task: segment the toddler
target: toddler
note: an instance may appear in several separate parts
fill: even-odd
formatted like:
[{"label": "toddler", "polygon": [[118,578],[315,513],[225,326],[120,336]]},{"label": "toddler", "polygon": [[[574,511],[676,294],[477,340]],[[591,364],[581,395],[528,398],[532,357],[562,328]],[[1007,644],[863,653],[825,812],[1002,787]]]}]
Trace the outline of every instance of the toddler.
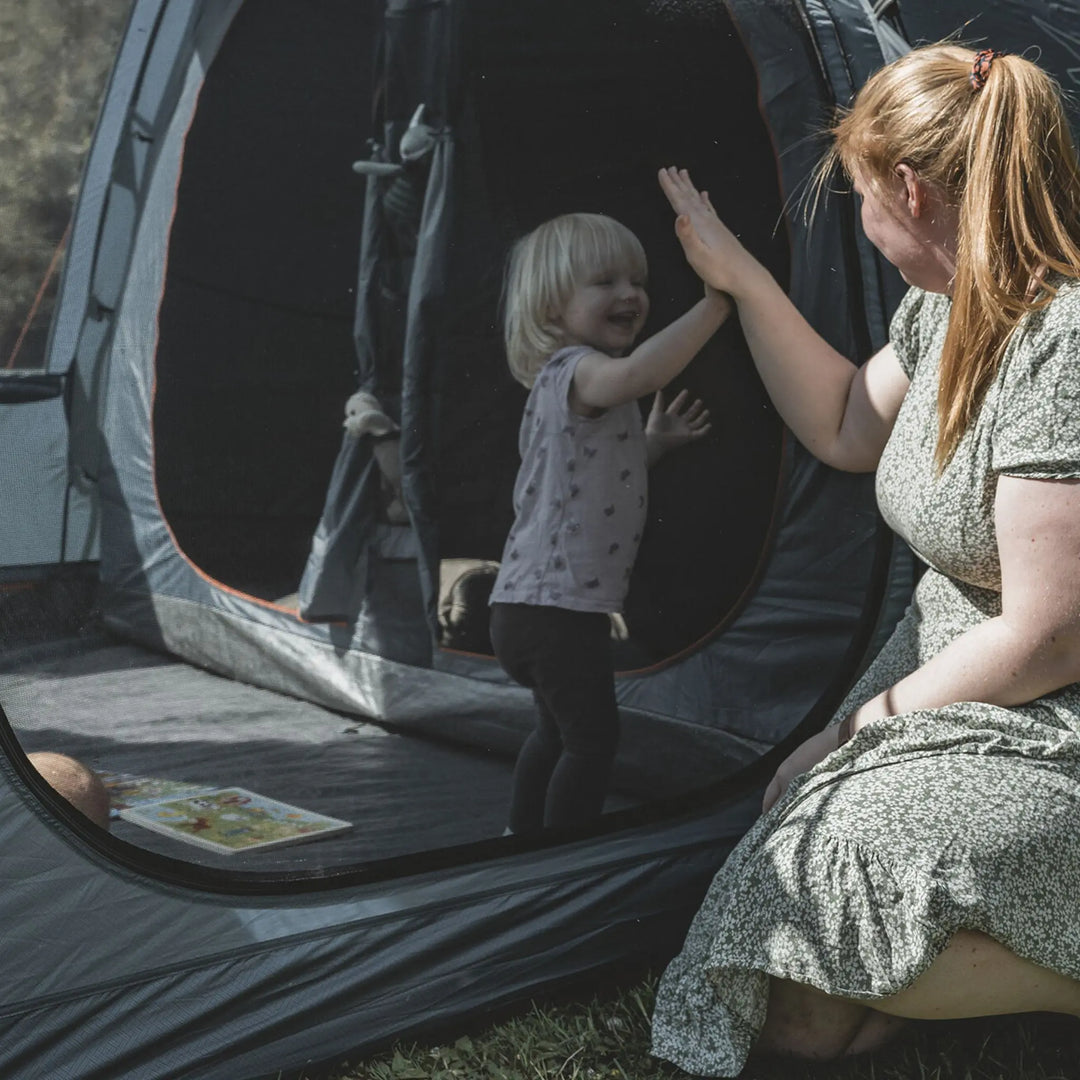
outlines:
[{"label": "toddler", "polygon": [[[514,489],[515,518],[492,592],[491,635],[497,659],[513,680],[532,689],[538,712],[537,725],[524,744],[515,765],[508,833],[523,834],[589,822],[601,814],[619,734],[609,617],[621,609],[646,518],[647,467],[667,450],[707,434],[708,411],[683,391],[665,408],[660,390],[685,367],[732,311],[728,297],[712,289],[684,315],[634,348],[648,312],[645,253],[634,233],[616,221],[599,214],[575,213],[551,219],[520,240],[512,251],[506,284],[505,333],[509,369],[530,390],[518,438],[522,461]],[[636,400],[655,393],[651,412],[644,427]]]}]

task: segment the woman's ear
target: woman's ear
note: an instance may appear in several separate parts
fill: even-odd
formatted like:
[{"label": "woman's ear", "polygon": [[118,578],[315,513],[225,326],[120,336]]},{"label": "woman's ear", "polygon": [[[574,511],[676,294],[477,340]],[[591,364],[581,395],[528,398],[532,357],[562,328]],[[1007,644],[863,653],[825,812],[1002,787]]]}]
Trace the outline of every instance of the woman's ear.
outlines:
[{"label": "woman's ear", "polygon": [[927,191],[926,186],[912,167],[907,162],[901,162],[896,166],[894,171],[904,186],[906,203],[909,211],[914,218],[920,218],[924,213],[927,203]]}]

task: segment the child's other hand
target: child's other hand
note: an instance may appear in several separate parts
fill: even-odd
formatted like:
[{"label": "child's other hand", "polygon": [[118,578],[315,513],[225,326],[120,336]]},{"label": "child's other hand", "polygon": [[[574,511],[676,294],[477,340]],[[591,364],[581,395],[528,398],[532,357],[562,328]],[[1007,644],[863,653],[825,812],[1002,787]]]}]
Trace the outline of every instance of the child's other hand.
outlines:
[{"label": "child's other hand", "polygon": [[711,428],[708,411],[699,398],[688,404],[690,394],[684,388],[665,408],[663,392],[657,391],[645,427],[645,433],[649,451],[650,463],[658,459],[663,453],[705,436]]},{"label": "child's other hand", "polygon": [[735,236],[719,219],[706,192],[698,191],[686,170],[669,167],[659,171],[659,184],[676,214],[676,233],[688,261],[704,282],[721,292],[736,294],[742,271],[753,259]]}]

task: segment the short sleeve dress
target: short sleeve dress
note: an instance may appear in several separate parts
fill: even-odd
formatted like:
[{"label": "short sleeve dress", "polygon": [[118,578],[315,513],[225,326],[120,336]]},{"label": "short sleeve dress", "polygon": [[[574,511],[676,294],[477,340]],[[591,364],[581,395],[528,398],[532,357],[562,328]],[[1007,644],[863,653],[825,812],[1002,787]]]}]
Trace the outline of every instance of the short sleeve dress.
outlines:
[{"label": "short sleeve dress", "polygon": [[[1080,684],[1073,684],[1028,704],[1010,708],[969,701],[892,717],[871,724],[791,785],[781,800],[751,828],[716,876],[683,946],[661,979],[653,1023],[653,1053],[701,1076],[737,1076],[765,1020],[769,974],[866,1002],[896,993],[919,977],[957,929],[980,930],[1031,961],[1080,980]],[[911,289],[892,320],[891,339],[911,383],[876,473],[878,501],[884,516],[927,565],[905,617],[840,709],[834,721],[903,678],[971,627],[1001,612],[1001,578],[992,513],[999,474],[1042,479],[1080,478],[1080,283],[1062,280],[1051,304],[1026,316],[1011,338],[979,413],[941,477],[935,474],[937,370],[950,310],[949,297]]]}]

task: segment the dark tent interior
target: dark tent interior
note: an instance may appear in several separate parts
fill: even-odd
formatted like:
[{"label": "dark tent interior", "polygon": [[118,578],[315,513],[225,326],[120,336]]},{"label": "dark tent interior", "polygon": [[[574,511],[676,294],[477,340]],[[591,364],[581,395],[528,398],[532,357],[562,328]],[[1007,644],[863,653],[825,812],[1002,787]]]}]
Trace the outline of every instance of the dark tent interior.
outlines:
[{"label": "dark tent interior", "polygon": [[[352,329],[364,180],[350,169],[373,133],[416,106],[397,93],[393,66],[376,94],[371,82],[378,27],[361,4],[332,0],[314,6],[268,0],[243,6],[212,65],[187,139],[160,318],[154,415],[156,473],[160,503],[181,548],[202,571],[230,586],[268,600],[296,591],[340,439],[344,402],[357,385]],[[498,324],[502,266],[511,240],[548,217],[573,209],[609,213],[636,231],[650,256],[650,333],[688,308],[701,289],[673,237],[671,214],[655,182],[658,167],[677,162],[693,170],[747,244],[784,281],[787,261],[775,157],[758,108],[755,74],[732,25],[714,15],[706,25],[679,25],[623,2],[472,3],[464,14],[461,99],[451,103],[457,155],[454,228],[438,371],[437,474],[431,478],[442,559],[498,560],[509,523],[523,392],[506,370]],[[714,421],[708,439],[661,462],[651,478],[650,518],[626,610],[632,642],[623,644],[622,667],[645,666],[685,648],[722,621],[754,578],[777,496],[781,431],[734,322],[720,332],[677,383],[706,401]]]},{"label": "dark tent interior", "polygon": [[[382,23],[352,0],[299,5],[289,0],[243,4],[208,72],[186,139],[159,314],[153,410],[154,467],[158,500],[179,547],[200,571],[234,590],[273,602],[297,590],[341,439],[343,408],[357,381],[354,322],[365,181],[351,166],[370,152],[368,141],[405,124],[417,105],[399,92],[392,63],[381,86],[372,87]],[[609,213],[636,231],[650,257],[650,333],[691,306],[702,287],[682,257],[655,172],[666,163],[687,166],[749,247],[786,283],[789,256],[774,150],[759,109],[754,69],[726,15],[679,23],[617,0],[529,0],[511,5],[478,0],[463,13],[460,94],[447,104],[456,147],[454,211],[444,315],[430,331],[440,337],[430,483],[442,561],[497,560],[509,525],[523,391],[507,372],[498,325],[502,268],[512,239],[552,215],[576,209]],[[355,823],[352,832],[295,849],[221,857],[118,822],[117,835],[177,858],[268,871],[348,865],[498,836],[503,827],[512,761],[490,752],[389,731],[353,717],[242,684],[107,638],[90,618],[74,645],[27,645],[6,653],[3,704],[26,749],[63,749],[103,771],[155,775],[167,760],[171,775],[202,784],[234,784]],[[736,321],[731,320],[677,380],[712,410],[711,435],[663,461],[650,479],[650,519],[624,613],[630,639],[616,643],[621,668],[642,669],[686,650],[733,614],[764,564],[781,487],[782,428],[761,387]],[[619,790],[609,800],[608,811],[650,798],[649,792]],[[68,598],[61,597],[56,618],[72,621]],[[401,297],[384,295],[388,325]],[[49,617],[50,601],[37,597],[38,620]]]}]

